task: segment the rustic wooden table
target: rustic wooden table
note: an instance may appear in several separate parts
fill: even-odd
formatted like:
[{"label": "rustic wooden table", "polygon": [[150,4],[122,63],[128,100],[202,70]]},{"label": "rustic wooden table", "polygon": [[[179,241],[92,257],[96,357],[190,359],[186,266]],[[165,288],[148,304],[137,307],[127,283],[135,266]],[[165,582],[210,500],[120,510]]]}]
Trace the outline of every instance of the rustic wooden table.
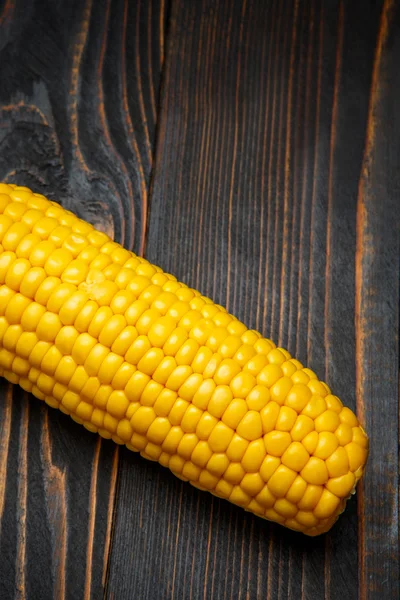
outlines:
[{"label": "rustic wooden table", "polygon": [[268,523],[177,480],[166,470],[83,430],[71,420],[2,381],[0,389],[0,600],[109,598],[114,600],[221,599],[396,600],[399,596],[398,491],[399,407],[398,403],[400,228],[400,3],[396,0],[242,0],[1,0],[0,5],[0,179],[33,187],[70,208],[230,309],[249,325],[272,337],[319,373],[361,418],[371,438],[371,454],[365,480],[330,534],[312,540]]}]

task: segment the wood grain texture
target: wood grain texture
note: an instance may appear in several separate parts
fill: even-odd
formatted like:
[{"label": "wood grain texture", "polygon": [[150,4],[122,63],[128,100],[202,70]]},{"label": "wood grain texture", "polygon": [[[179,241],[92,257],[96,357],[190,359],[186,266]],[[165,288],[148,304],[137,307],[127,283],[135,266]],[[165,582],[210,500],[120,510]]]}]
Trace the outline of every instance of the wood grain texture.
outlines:
[{"label": "wood grain texture", "polygon": [[399,99],[398,87],[389,84],[400,55],[396,34],[399,22],[398,8],[388,3],[340,2],[175,1],[172,7],[146,251],[148,258],[226,306],[249,325],[272,337],[325,377],[348,405],[358,409],[374,442],[364,490],[355,498],[330,534],[311,541],[260,520],[205,493],[200,494],[151,463],[146,465],[126,451],[121,453],[119,488],[108,587],[109,598],[323,599],[398,598],[398,461],[396,450],[398,439],[398,307],[399,243],[398,148],[390,134],[389,120],[398,128],[393,109]]},{"label": "wood grain texture", "polygon": [[400,9],[398,1],[267,0],[96,0],[65,2],[4,1],[0,6],[0,178],[33,186],[59,201],[228,308],[245,322],[283,345],[327,380],[347,405],[358,411],[371,438],[371,454],[364,482],[330,534],[311,540],[266,522],[177,480],[166,470],[127,451],[99,441],[66,418],[0,381],[0,598],[98,598],[148,600],[298,600],[396,600],[399,596],[399,335],[400,231],[399,119]]},{"label": "wood grain texture", "polygon": [[[166,16],[166,2],[159,0],[130,3],[126,0],[70,2],[12,0],[0,3],[0,179],[33,187],[78,213],[139,253],[143,250],[147,218],[148,191],[153,159],[160,79],[164,55]],[[0,395],[0,599],[100,598],[106,582],[113,519],[118,465],[118,448],[85,433],[67,417],[48,410],[22,392],[1,382]]]}]

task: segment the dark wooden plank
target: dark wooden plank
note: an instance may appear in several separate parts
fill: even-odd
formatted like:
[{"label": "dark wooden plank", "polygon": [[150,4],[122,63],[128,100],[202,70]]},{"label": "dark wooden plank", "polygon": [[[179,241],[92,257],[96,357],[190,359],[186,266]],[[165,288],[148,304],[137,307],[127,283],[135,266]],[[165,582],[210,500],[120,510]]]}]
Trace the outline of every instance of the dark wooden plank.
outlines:
[{"label": "dark wooden plank", "polygon": [[399,286],[398,275],[400,271],[400,148],[393,138],[393,133],[400,130],[400,120],[398,110],[400,79],[398,64],[400,56],[400,7],[397,3],[386,0],[379,21],[379,33],[375,53],[372,83],[370,92],[368,121],[357,207],[357,244],[356,277],[357,406],[371,434],[371,460],[363,488],[358,500],[360,519],[359,547],[360,551],[360,598],[400,598],[399,499]]},{"label": "dark wooden plank", "polygon": [[[394,71],[399,58],[396,3],[372,2],[195,1],[177,0],[173,2],[146,250],[147,257],[226,306],[247,323],[283,344],[325,378],[350,407],[357,408],[374,442],[363,495],[353,500],[330,534],[311,540],[265,522],[174,479],[168,472],[125,451],[121,452],[119,488],[107,594],[109,598],[169,599],[174,598],[252,599],[397,598],[397,442],[398,299],[398,206],[398,145],[392,151],[392,131],[399,132],[394,108],[400,99]],[[378,119],[371,142],[371,128],[376,114]],[[386,398],[391,408],[382,416]],[[377,339],[381,325],[384,343]]]},{"label": "dark wooden plank", "polygon": [[[69,207],[139,253],[143,248],[146,226],[148,189],[152,167],[160,80],[164,54],[167,3],[163,0],[130,3],[126,0],[106,0],[79,2],[33,2],[17,0],[0,3],[0,179],[30,186]],[[0,391],[0,599],[100,598],[103,593],[107,572],[118,464],[118,449],[111,443],[101,442],[63,415],[51,410],[1,381]]]}]

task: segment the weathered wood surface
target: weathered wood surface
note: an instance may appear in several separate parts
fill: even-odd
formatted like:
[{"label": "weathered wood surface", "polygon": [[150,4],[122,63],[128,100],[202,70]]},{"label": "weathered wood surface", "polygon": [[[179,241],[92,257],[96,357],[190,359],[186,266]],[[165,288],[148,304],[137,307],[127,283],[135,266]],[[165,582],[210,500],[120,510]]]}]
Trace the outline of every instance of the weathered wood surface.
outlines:
[{"label": "weathered wood surface", "polygon": [[124,243],[226,306],[244,321],[280,343],[322,375],[350,407],[357,410],[371,438],[371,454],[365,480],[334,529],[324,537],[308,539],[261,520],[175,479],[167,470],[90,435],[65,417],[1,382],[0,415],[0,598],[38,598],[187,599],[397,599],[399,595],[399,401],[400,145],[400,4],[392,1],[218,0],[42,2],[6,0],[0,6],[0,178],[34,186],[103,228]]},{"label": "weathered wood surface", "polygon": [[[159,88],[165,49],[166,5],[162,0],[134,2],[93,0],[66,2],[14,0],[1,3],[0,15],[0,180],[22,182],[58,200],[138,252],[143,252],[147,219],[149,185],[153,162]],[[113,526],[118,465],[118,448],[91,435],[86,436],[74,422],[34,401],[21,391],[1,382],[0,409],[0,599],[101,598],[106,584]]]}]

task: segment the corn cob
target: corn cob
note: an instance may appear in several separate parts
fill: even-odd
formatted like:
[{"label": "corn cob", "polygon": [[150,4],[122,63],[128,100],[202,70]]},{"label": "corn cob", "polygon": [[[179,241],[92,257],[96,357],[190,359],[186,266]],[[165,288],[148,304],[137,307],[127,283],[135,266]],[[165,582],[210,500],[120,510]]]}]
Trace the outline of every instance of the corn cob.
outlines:
[{"label": "corn cob", "polygon": [[246,326],[224,309],[144,259],[133,254],[62,207],[27,188],[0,183],[0,375],[67,414],[90,431],[95,432],[169,468],[178,477],[263,517],[312,536],[328,531],[337,518],[363,472],[368,453],[368,439],[353,412],[346,407],[317,376],[288,353]]}]

